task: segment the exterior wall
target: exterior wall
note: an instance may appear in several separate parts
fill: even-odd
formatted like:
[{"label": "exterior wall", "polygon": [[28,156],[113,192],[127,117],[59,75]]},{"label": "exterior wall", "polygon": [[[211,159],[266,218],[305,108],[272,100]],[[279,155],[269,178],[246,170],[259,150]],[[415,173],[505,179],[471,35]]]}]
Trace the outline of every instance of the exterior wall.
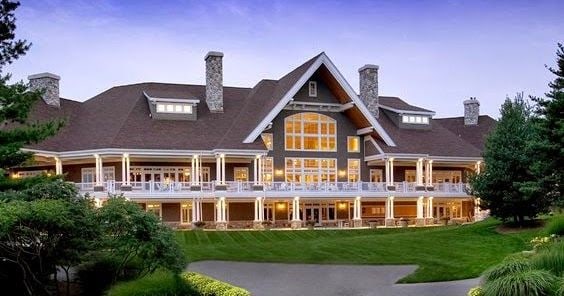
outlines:
[{"label": "exterior wall", "polygon": [[180,203],[162,203],[161,205],[162,221],[167,222],[180,222]]},{"label": "exterior wall", "polygon": [[[274,171],[279,170],[285,171],[285,157],[292,157],[317,158],[337,158],[337,171],[343,170],[347,171],[347,159],[361,159],[361,179],[368,182],[369,176],[366,164],[363,160],[364,150],[364,145],[362,145],[362,136],[360,139],[360,152],[352,153],[347,152],[347,136],[356,136],[357,128],[350,121],[347,116],[341,113],[329,112],[316,112],[330,117],[336,120],[337,124],[337,152],[323,152],[301,151],[285,151],[285,142],[284,119],[288,116],[302,112],[304,111],[284,110],[273,120],[273,125],[270,131],[273,135],[273,151],[270,151],[268,155],[273,157],[274,165]],[[285,175],[280,176],[274,175],[274,181],[285,181]],[[347,182],[347,175],[342,177],[337,175],[338,181]]]},{"label": "exterior wall", "polygon": [[[296,94],[294,97],[295,100],[300,101],[312,102],[329,103],[339,103],[337,99],[331,91],[323,81],[319,74],[315,73],[302,87]],[[314,80],[317,84],[317,97],[309,97],[309,82]]]},{"label": "exterior wall", "polygon": [[214,218],[215,204],[212,202],[203,202],[202,205],[202,221],[207,221],[207,222],[216,220]]},{"label": "exterior wall", "polygon": [[[275,202],[274,205],[274,220],[288,220],[289,207],[287,202]],[[284,207],[278,206],[278,204],[284,204]]]},{"label": "exterior wall", "polygon": [[254,220],[254,203],[248,202],[233,202],[228,204],[228,213],[229,221],[250,221]]}]

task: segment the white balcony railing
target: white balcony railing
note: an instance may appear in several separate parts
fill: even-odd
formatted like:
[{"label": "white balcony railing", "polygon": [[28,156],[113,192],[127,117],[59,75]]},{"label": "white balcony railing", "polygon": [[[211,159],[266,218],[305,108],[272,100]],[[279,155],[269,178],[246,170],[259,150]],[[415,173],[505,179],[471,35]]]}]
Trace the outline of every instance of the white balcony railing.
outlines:
[{"label": "white balcony railing", "polygon": [[[151,193],[187,193],[196,191],[199,192],[213,192],[217,191],[237,193],[251,192],[257,190],[262,190],[268,192],[330,192],[334,193],[343,192],[368,192],[373,193],[390,191],[386,183],[380,182],[330,182],[308,183],[272,182],[263,184],[262,189],[253,182],[229,181],[222,184],[215,182],[201,182],[196,188],[191,182],[131,182],[127,190],[122,190],[122,186],[123,182],[115,181],[108,181],[103,183],[102,188],[92,183],[75,183],[77,189],[83,192],[88,192],[100,189],[104,192],[111,193],[130,192],[128,191]],[[442,193],[463,193],[467,192],[467,184],[463,183],[435,183],[432,191]],[[395,190],[391,191],[399,193],[420,192],[416,190],[416,183],[412,182],[395,182]]]}]

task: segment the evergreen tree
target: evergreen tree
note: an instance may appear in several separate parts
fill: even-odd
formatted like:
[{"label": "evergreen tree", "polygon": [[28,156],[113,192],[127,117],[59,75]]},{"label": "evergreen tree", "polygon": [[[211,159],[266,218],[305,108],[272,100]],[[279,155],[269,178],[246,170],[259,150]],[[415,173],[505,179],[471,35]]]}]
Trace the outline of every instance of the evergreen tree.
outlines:
[{"label": "evergreen tree", "polygon": [[536,114],[538,115],[536,122],[536,128],[539,135],[538,140],[531,143],[536,157],[536,162],[532,168],[537,178],[535,181],[530,184],[532,190],[536,190],[542,192],[546,198],[553,201],[560,206],[564,206],[564,100],[564,46],[559,42],[557,52],[557,61],[556,68],[548,67],[549,71],[557,77],[553,81],[549,83],[550,91],[546,94],[546,98],[532,98],[537,104]]},{"label": "evergreen tree", "polygon": [[546,212],[550,203],[537,191],[528,189],[529,182],[535,178],[530,168],[533,162],[531,147],[529,143],[537,139],[532,118],[532,109],[519,93],[514,100],[506,99],[500,110],[501,118],[494,129],[487,138],[484,151],[485,168],[481,174],[474,176],[471,180],[474,195],[482,199],[482,207],[490,209],[492,215],[505,221],[511,218],[518,224],[523,224],[526,218],[534,218],[537,214]]}]

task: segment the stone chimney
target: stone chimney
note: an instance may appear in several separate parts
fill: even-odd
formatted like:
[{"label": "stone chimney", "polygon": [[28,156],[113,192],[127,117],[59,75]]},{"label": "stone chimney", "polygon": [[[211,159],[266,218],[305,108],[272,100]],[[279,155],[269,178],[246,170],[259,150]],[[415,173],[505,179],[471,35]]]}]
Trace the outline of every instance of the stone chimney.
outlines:
[{"label": "stone chimney", "polygon": [[464,106],[464,124],[467,125],[478,125],[479,111],[480,102],[474,97],[469,98],[471,99],[466,100],[463,102]]},{"label": "stone chimney", "polygon": [[209,51],[205,57],[206,65],[206,97],[205,99],[210,112],[215,113],[223,113],[223,80],[222,59],[224,54],[221,52]]},{"label": "stone chimney", "polygon": [[367,64],[359,69],[360,97],[362,101],[366,106],[371,113],[377,118],[379,117],[379,112],[378,105],[379,101],[378,96],[378,74],[379,66]]},{"label": "stone chimney", "polygon": [[42,98],[48,105],[59,108],[60,107],[59,84],[60,76],[50,73],[46,72],[28,76],[30,90],[34,91],[39,90],[43,91]]}]

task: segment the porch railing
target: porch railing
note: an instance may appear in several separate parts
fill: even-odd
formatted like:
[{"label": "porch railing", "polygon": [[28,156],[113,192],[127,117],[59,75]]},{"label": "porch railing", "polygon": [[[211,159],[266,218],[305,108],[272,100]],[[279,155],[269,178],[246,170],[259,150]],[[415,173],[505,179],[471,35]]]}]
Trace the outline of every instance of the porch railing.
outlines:
[{"label": "porch railing", "polygon": [[[153,181],[143,182],[131,182],[127,190],[122,190],[123,182],[115,181],[107,181],[97,187],[95,183],[74,183],[78,190],[84,192],[99,190],[110,193],[118,193],[127,191],[153,193],[187,193],[196,191],[201,192],[213,192],[218,191],[236,193],[240,193],[251,192],[257,190],[255,182],[233,181],[228,181],[221,185],[217,182],[201,182],[196,189],[191,182],[157,182]],[[415,182],[394,182],[395,190],[391,191],[384,182],[328,182],[306,183],[278,182],[270,182],[262,184],[262,190],[269,192],[324,192],[331,193],[346,192],[395,192],[400,193],[419,192]],[[446,183],[434,183],[432,192],[449,193],[462,193],[467,192],[468,187],[466,183]]]}]

